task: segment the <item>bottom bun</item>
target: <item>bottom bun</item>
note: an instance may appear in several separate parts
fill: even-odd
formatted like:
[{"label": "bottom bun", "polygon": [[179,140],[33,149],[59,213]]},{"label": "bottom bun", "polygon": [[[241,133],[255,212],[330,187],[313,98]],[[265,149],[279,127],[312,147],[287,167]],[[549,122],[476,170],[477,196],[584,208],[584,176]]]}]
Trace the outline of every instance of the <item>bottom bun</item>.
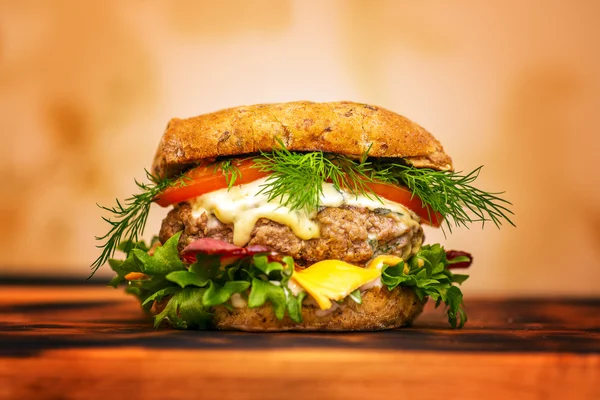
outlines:
[{"label": "bottom bun", "polygon": [[237,330],[258,332],[269,331],[370,331],[392,329],[411,324],[414,319],[422,312],[425,303],[420,301],[413,290],[409,288],[399,287],[390,292],[387,288],[373,288],[362,294],[362,304],[358,304],[348,298],[341,304],[335,303],[333,310],[322,311],[315,305],[305,300],[302,310],[303,323],[296,323],[286,316],[281,321],[277,319],[270,304],[255,308],[236,308],[230,310],[222,306],[215,307],[213,321],[215,328],[223,330]]}]

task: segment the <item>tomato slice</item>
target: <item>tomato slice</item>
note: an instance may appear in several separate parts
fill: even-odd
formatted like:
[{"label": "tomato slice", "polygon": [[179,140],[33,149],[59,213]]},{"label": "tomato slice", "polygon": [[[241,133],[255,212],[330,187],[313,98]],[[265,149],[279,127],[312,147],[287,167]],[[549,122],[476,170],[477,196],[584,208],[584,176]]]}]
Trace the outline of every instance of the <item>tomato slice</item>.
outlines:
[{"label": "tomato slice", "polygon": [[[192,169],[183,176],[183,185],[170,187],[155,198],[155,202],[163,207],[191,199],[210,192],[228,187],[225,177],[220,171],[215,171],[214,165],[202,165]],[[423,206],[421,199],[406,188],[384,183],[364,182],[375,193],[385,199],[399,203],[410,209],[418,215],[422,221],[435,227],[439,227],[444,219],[441,214]],[[267,176],[268,172],[262,172],[258,169],[253,167],[254,163],[251,159],[233,160],[242,176],[235,180],[235,185],[248,183]]]},{"label": "tomato slice", "polygon": [[424,206],[421,199],[406,188],[389,184],[383,183],[365,182],[365,184],[379,196],[391,201],[402,204],[417,214],[421,219],[421,221],[435,227],[439,227],[444,219],[441,213],[433,211],[430,207]]},{"label": "tomato slice", "polygon": [[[161,206],[166,207],[173,204],[192,199],[199,196],[210,192],[228,187],[226,179],[224,175],[220,170],[216,171],[214,165],[202,165],[192,169],[183,176],[182,185],[171,186],[155,198],[155,202]],[[241,174],[241,176],[236,179],[235,184],[242,184],[251,182],[264,177],[269,173],[263,172],[253,167],[253,161],[249,159],[242,159],[233,161]]]}]

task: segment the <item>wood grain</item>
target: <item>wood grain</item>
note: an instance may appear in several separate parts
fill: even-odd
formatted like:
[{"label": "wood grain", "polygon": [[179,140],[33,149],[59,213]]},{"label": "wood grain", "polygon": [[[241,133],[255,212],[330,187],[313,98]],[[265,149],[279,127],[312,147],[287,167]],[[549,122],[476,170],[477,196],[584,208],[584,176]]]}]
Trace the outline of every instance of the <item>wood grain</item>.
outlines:
[{"label": "wood grain", "polygon": [[433,399],[459,397],[463,399],[497,398],[574,399],[600,399],[600,299],[560,300],[524,299],[471,301],[467,305],[471,320],[464,330],[448,330],[443,312],[429,307],[414,327],[384,332],[342,334],[197,332],[151,329],[151,320],[140,311],[137,302],[120,291],[102,287],[0,287],[0,399],[55,398],[65,399],[126,397],[143,399],[192,397],[206,399],[246,399],[343,398],[388,396]]}]

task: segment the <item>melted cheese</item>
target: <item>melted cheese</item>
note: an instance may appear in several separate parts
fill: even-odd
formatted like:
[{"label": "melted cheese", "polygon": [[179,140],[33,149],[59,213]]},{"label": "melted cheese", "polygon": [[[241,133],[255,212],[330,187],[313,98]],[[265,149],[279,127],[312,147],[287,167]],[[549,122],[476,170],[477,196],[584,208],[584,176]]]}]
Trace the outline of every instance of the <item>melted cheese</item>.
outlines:
[{"label": "melted cheese", "polygon": [[345,262],[336,260],[326,260],[318,262],[303,270],[295,271],[291,278],[314,298],[323,311],[332,307],[332,300],[336,301],[344,298],[362,285],[379,277],[381,273],[377,268],[361,268]]},{"label": "melted cheese", "polygon": [[[235,245],[244,246],[250,239],[251,233],[257,221],[261,218],[265,218],[289,227],[298,238],[308,240],[320,237],[319,229],[317,224],[314,220],[317,212],[308,212],[304,210],[292,210],[277,201],[269,201],[264,194],[258,194],[265,183],[266,177],[250,183],[235,186],[230,189],[221,189],[198,197],[190,201],[193,218],[199,218],[203,213],[207,213],[209,224],[213,216],[223,223],[233,225],[233,241]],[[339,191],[330,183],[324,183],[323,192],[320,198],[320,205],[326,207],[339,207],[343,205],[347,205],[367,208],[371,210],[385,208],[397,214],[392,214],[399,222],[408,226],[418,222],[414,214],[401,204],[389,201],[384,199],[380,202],[374,198],[359,195],[357,196],[344,191]]]},{"label": "melted cheese", "polygon": [[384,265],[395,265],[402,261],[401,257],[386,255],[374,257],[364,269],[339,260],[327,260],[318,262],[305,269],[295,270],[289,283],[294,286],[299,286],[307,292],[317,303],[322,310],[329,310],[336,304],[331,302],[343,299],[359,287],[362,292],[373,287],[381,287],[381,270]]},{"label": "melted cheese", "polygon": [[374,269],[381,270],[384,265],[394,266],[401,262],[402,258],[397,256],[391,255],[382,255],[374,258],[369,261],[366,266],[367,269]]}]

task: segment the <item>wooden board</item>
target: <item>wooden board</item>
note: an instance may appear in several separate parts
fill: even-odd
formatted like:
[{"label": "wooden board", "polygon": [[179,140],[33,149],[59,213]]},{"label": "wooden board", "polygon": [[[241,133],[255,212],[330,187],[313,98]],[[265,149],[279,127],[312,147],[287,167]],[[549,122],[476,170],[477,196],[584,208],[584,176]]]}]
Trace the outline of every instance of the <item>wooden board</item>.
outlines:
[{"label": "wooden board", "polygon": [[448,330],[443,311],[429,307],[413,327],[385,332],[330,334],[304,333],[278,333],[198,332],[152,329],[150,319],[141,312],[136,301],[119,290],[93,286],[42,287],[42,286],[0,286],[0,398],[107,398],[120,394],[132,398],[167,398],[191,395],[196,398],[252,398],[265,399],[373,397],[377,394],[396,397],[447,398],[454,394],[461,398],[507,398],[600,398],[600,299],[545,300],[541,299],[472,300],[467,304],[470,320],[464,330]]}]

